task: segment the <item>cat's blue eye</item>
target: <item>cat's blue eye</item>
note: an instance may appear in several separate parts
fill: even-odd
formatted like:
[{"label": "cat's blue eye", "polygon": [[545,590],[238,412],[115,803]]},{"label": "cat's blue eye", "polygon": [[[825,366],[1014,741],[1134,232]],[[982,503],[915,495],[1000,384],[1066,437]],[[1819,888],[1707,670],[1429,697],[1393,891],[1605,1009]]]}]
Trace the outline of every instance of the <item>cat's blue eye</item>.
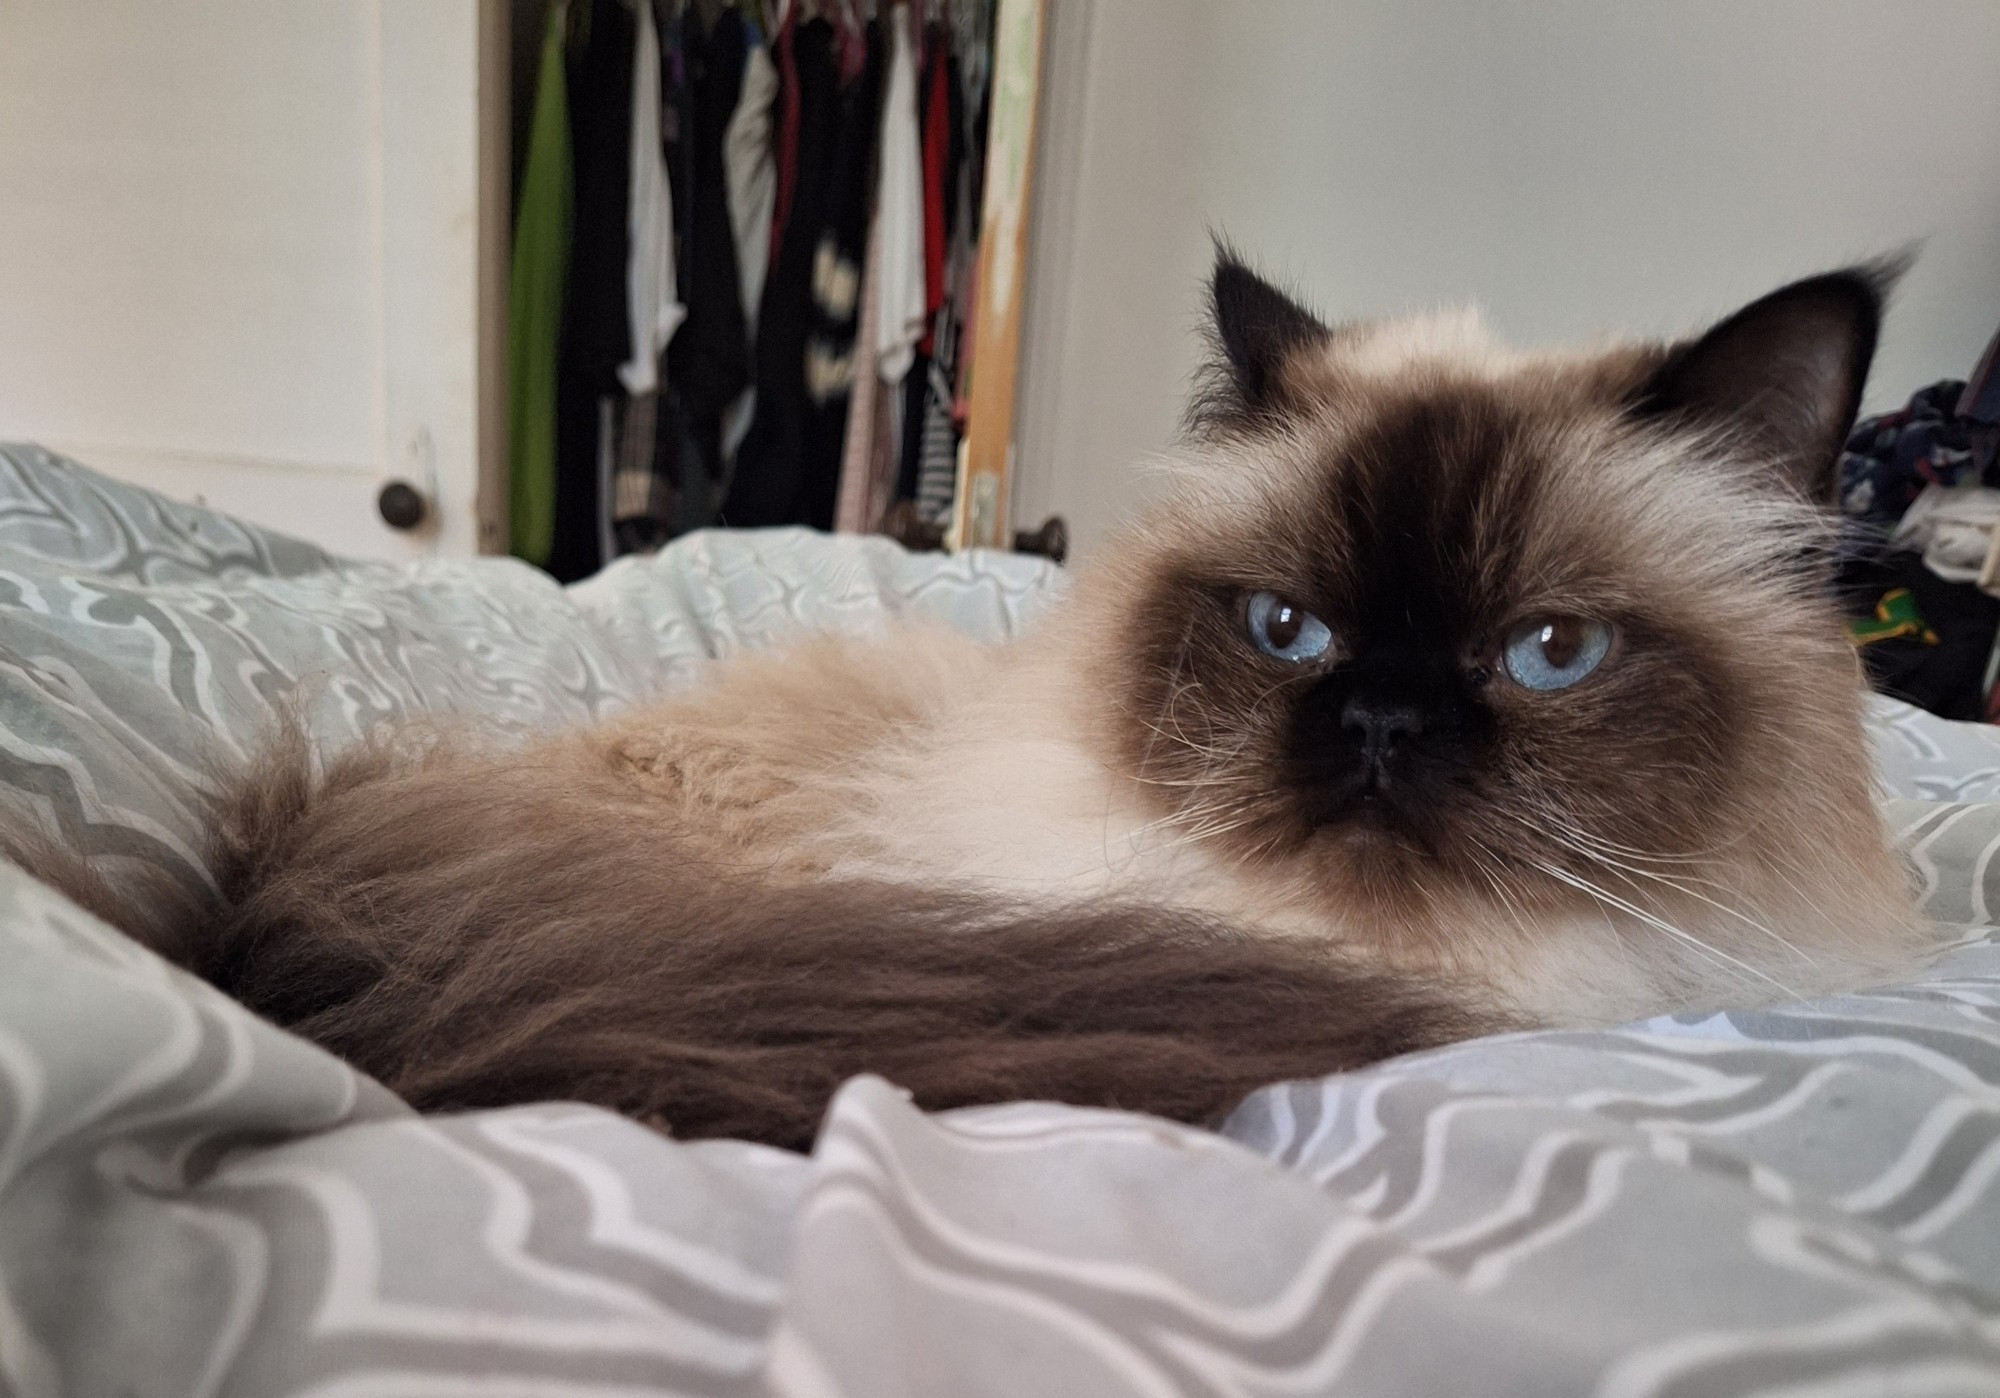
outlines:
[{"label": "cat's blue eye", "polygon": [[1300,663],[1316,660],[1326,653],[1332,642],[1332,630],[1319,618],[1272,592],[1260,591],[1250,595],[1246,604],[1246,626],[1250,638],[1260,651],[1278,660]]},{"label": "cat's blue eye", "polygon": [[1543,617],[1524,623],[1507,634],[1502,650],[1502,662],[1511,679],[1530,690],[1549,691],[1565,689],[1581,681],[1598,667],[1611,647],[1613,628],[1605,622],[1576,617]]}]

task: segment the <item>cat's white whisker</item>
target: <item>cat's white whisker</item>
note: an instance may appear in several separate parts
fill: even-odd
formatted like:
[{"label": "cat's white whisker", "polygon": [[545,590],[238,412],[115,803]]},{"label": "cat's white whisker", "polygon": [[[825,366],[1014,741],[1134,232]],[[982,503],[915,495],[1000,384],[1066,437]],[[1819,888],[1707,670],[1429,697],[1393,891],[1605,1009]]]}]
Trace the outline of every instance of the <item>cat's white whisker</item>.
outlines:
[{"label": "cat's white whisker", "polygon": [[1486,883],[1503,911],[1516,928],[1524,928],[1528,925],[1514,895],[1508,890],[1504,876],[1504,868],[1494,853],[1475,837],[1469,840],[1469,850]]},{"label": "cat's white whisker", "polygon": [[1728,845],[1718,844],[1670,853],[1642,850],[1612,840],[1580,826],[1549,809],[1537,808],[1537,818],[1588,844],[1639,863],[1655,863],[1679,865],[1707,863],[1727,850]]},{"label": "cat's white whisker", "polygon": [[1194,790],[1204,790],[1230,787],[1238,784],[1222,777],[1166,778],[1134,774],[1129,779],[1139,784],[1171,789]]},{"label": "cat's white whisker", "polygon": [[1583,859],[1628,878],[1648,880],[1712,908],[1775,941],[1784,950],[1816,970],[1820,963],[1766,922],[1739,908],[1701,891],[1699,884],[1726,893],[1726,886],[1717,881],[1685,875],[1671,875],[1643,867],[1643,855],[1633,859],[1607,853],[1605,848],[1617,848],[1610,841],[1602,841],[1551,812],[1539,812],[1539,823],[1511,812],[1507,813],[1530,832],[1574,853]]},{"label": "cat's white whisker", "polygon": [[[1632,878],[1643,878],[1660,884],[1738,920],[1750,928],[1770,938],[1785,950],[1814,969],[1818,969],[1818,962],[1765,922],[1739,909],[1701,892],[1687,882],[1624,862],[1558,836],[1557,842],[1580,856]],[[1701,880],[1719,889],[1723,886],[1712,881]]]},{"label": "cat's white whisker", "polygon": [[1788,997],[1799,998],[1796,991],[1775,976],[1718,948],[1637,904],[1611,893],[1592,881],[1553,864],[1535,861],[1535,866],[1550,876],[1605,904],[1638,919],[1646,925],[1673,937],[1720,963],[1731,965],[1754,978],[1768,983]]}]

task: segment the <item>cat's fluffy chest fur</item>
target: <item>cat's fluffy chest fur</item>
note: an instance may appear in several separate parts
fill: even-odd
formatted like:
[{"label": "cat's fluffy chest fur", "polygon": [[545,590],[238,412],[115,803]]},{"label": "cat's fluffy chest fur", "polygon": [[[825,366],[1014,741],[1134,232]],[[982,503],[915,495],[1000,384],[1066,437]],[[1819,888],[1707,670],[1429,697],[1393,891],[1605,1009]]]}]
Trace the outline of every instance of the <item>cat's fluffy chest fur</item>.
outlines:
[{"label": "cat's fluffy chest fur", "polygon": [[[911,625],[882,636],[809,642],[765,658],[720,664],[694,694],[628,714],[575,738],[660,800],[660,814],[714,845],[718,857],[798,877],[879,876],[906,882],[983,885],[1009,894],[1062,899],[1133,894],[1175,898],[1218,884],[1218,863],[1145,808],[1091,736],[1087,706],[1070,693],[1060,655],[1039,636],[1004,646],[980,646],[931,625]],[[746,789],[763,794],[736,814]]]}]

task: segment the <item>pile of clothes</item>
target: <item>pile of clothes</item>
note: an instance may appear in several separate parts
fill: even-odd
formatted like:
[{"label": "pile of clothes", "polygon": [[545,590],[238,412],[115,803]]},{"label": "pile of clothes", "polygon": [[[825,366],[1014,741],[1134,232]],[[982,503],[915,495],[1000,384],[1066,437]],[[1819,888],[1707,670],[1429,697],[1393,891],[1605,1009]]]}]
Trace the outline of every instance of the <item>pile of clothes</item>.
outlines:
[{"label": "pile of clothes", "polygon": [[511,551],[568,581],[696,527],[794,524],[872,532],[898,511],[938,525],[951,513],[964,420],[994,0],[900,0],[863,9],[858,0],[733,4],[718,0],[551,0],[517,188],[509,331]]},{"label": "pile of clothes", "polygon": [[2000,516],[2000,336],[1996,336],[1969,381],[1943,381],[1918,391],[1903,409],[1859,422],[1846,443],[1840,467],[1840,505],[1847,522],[1839,574],[1840,593],[1851,617],[1848,630],[1877,689],[1949,718],[2000,721],[2000,688],[1995,685],[1996,632],[2000,632],[2000,600],[1988,559],[2000,560],[1992,544]]}]

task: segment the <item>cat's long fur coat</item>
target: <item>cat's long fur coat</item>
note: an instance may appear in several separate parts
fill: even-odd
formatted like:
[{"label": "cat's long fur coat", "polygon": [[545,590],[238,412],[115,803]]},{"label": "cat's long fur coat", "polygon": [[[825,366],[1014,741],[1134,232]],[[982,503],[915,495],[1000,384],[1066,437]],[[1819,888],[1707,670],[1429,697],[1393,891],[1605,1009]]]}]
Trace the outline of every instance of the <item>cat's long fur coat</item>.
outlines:
[{"label": "cat's long fur coat", "polygon": [[[1171,495],[1082,570],[1068,599],[1028,638],[990,649],[920,626],[729,661],[693,692],[519,750],[385,740],[316,765],[296,732],[218,799],[212,896],[126,887],[42,849],[29,856],[78,896],[260,1011],[331,1047],[426,1108],[577,1096],[691,1133],[805,1142],[832,1085],[853,1071],[882,1071],[934,1106],[1038,1095],[1209,1118],[1253,1086],[1512,1024],[1604,1023],[1675,1007],[1747,1002],[1874,979],[1907,962],[1923,939],[1871,797],[1857,677],[1815,563],[1832,469],[1872,354],[1886,273],[1866,268],[1795,283],[1690,342],[1573,356],[1511,355],[1465,316],[1331,329],[1225,255],[1213,281],[1217,360],[1174,459]],[[1594,669],[1551,690],[1515,680],[1519,665],[1570,664],[1576,635],[1605,640]],[[1308,623],[1317,652],[1288,658],[1277,644]]]}]

